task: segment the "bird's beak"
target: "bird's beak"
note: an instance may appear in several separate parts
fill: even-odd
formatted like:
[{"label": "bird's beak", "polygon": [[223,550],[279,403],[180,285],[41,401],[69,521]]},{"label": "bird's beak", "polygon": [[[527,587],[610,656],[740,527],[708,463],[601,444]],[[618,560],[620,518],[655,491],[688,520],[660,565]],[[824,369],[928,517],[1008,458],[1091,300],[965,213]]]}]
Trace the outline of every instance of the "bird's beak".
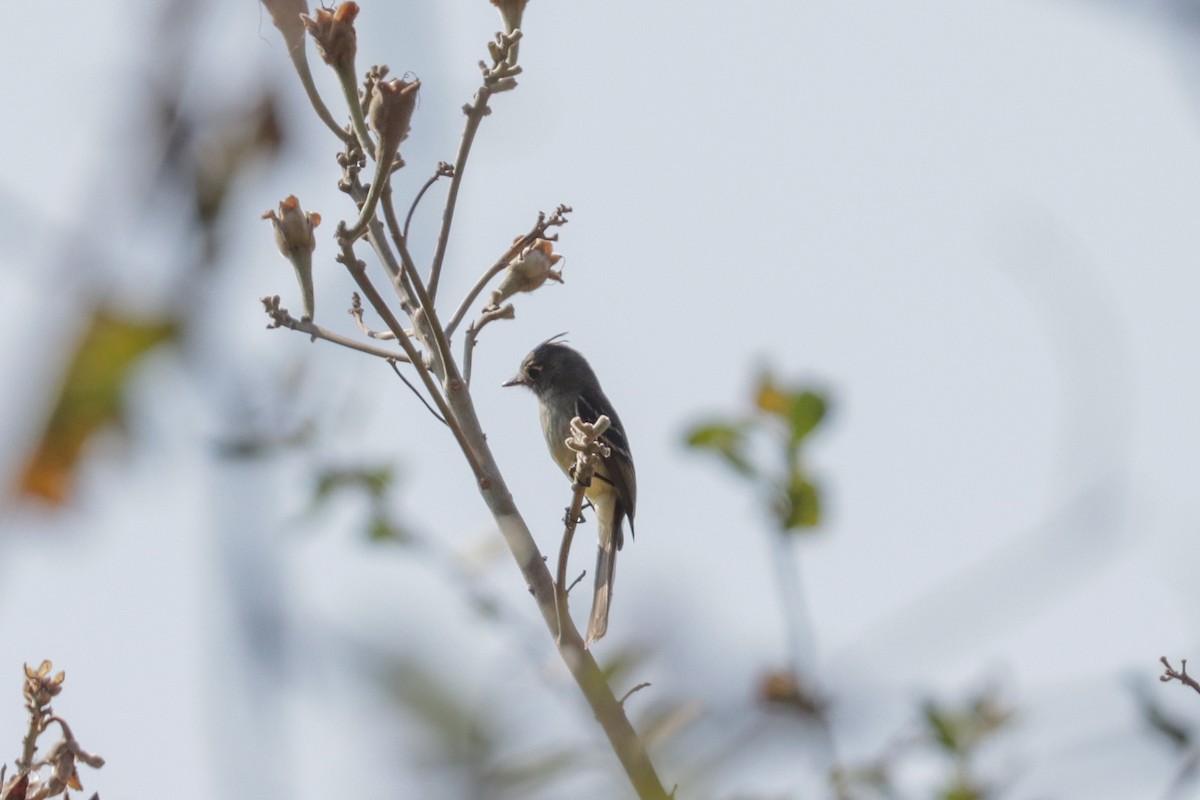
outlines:
[{"label": "bird's beak", "polygon": [[522,386],[527,385],[527,381],[520,375],[518,375],[500,385],[503,387]]}]

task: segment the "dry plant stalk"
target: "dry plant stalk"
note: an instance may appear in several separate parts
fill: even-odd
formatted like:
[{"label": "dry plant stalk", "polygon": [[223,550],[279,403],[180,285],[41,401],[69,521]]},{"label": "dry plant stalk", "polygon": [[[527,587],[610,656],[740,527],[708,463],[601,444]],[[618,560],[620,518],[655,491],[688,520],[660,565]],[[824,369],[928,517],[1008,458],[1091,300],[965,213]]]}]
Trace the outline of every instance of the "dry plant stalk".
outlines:
[{"label": "dry plant stalk", "polygon": [[[340,141],[338,188],[353,201],[354,211],[335,226],[336,261],[346,268],[359,289],[351,312],[361,333],[371,340],[394,342],[397,350],[339,335],[316,323],[311,271],[315,267],[313,230],[322,215],[303,211],[293,195],[264,216],[274,224],[281,252],[293,263],[303,299],[304,315],[297,321],[275,297],[262,298],[272,328],[286,328],[385,359],[451,434],[472,469],[478,489],[520,569],[558,651],[593,712],[639,797],[663,800],[669,797],[637,732],[566,610],[567,588],[554,580],[508,489],[478,419],[470,389],[472,355],[482,328],[492,322],[516,318],[514,298],[563,280],[553,266],[563,258],[553,251],[557,228],[565,224],[571,207],[560,205],[550,214],[539,213],[535,224],[509,246],[456,305],[447,323],[442,322],[438,291],[461,185],[475,137],[495,95],[515,89],[521,69],[517,62],[525,0],[491,0],[502,14],[505,30],[488,43],[488,60],[479,62],[483,79],[471,101],[463,106],[465,124],[454,162],[442,162],[416,195],[402,225],[393,204],[392,176],[406,165],[399,149],[410,133],[420,80],[387,80],[388,66],[371,66],[360,86],[356,66],[358,5],[350,1],[308,16],[302,0],[262,0],[287,43],[289,54],[316,114]],[[409,223],[418,204],[439,178],[450,179],[433,256],[424,270],[415,263],[409,241]],[[298,36],[297,16],[314,41],[319,54],[337,77],[345,105],[345,127],[334,121],[311,79],[303,36]],[[382,289],[357,250],[365,242],[387,285]],[[473,308],[479,314],[467,327],[458,358],[452,349],[454,335]],[[597,431],[578,428],[580,454],[584,458]],[[382,321],[385,331],[371,331],[363,317],[368,307]],[[486,289],[499,276],[497,287],[478,305]],[[576,485],[574,498],[578,506],[581,492]],[[395,301],[383,298],[389,287]],[[561,557],[565,562],[568,536]]]},{"label": "dry plant stalk", "polygon": [[[22,754],[15,762],[16,775],[4,780],[4,770],[0,768],[0,800],[42,800],[59,796],[69,798],[68,789],[82,790],[77,768],[78,762],[97,769],[103,766],[104,759],[83,749],[65,720],[53,712],[49,702],[61,692],[66,673],[61,671],[52,675],[52,663],[46,659],[36,668],[24,665],[25,679],[23,689],[26,709],[29,713],[29,725],[22,743]],[[60,737],[39,757],[39,740],[54,725],[60,730]],[[98,800],[98,795],[94,794],[91,800]]]}]

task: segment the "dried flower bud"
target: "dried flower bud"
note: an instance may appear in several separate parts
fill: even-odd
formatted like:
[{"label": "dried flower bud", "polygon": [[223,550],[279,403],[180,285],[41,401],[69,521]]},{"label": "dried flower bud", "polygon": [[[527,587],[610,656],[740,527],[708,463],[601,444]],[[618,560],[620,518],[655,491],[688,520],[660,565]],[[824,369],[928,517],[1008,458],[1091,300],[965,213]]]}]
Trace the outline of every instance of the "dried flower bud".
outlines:
[{"label": "dried flower bud", "polygon": [[498,8],[500,12],[506,27],[506,31],[510,32],[520,27],[524,10],[528,0],[491,0],[491,3]]},{"label": "dried flower bud", "polygon": [[276,244],[281,254],[291,262],[302,291],[306,319],[313,319],[315,301],[312,274],[312,254],[316,245],[313,231],[321,221],[320,214],[304,212],[295,196],[291,195],[279,203],[278,213],[273,209],[263,213],[262,218],[271,220],[275,231]]},{"label": "dried flower bud", "polygon": [[277,245],[282,255],[290,259],[296,252],[311,251],[315,248],[314,228],[320,223],[320,215],[316,213],[304,213],[295,195],[290,195],[279,203],[278,215],[273,209],[263,213],[262,218],[271,220],[274,226]]},{"label": "dried flower bud", "polygon": [[273,25],[281,32],[290,53],[303,46],[304,41],[305,25],[301,17],[307,14],[308,8],[306,0],[260,0],[272,16]]},{"label": "dried flower bud", "polygon": [[381,152],[391,153],[407,138],[420,84],[420,80],[408,81],[397,78],[389,81],[379,80],[372,85],[367,112],[369,125],[379,138]]},{"label": "dried flower bud", "polygon": [[353,65],[356,52],[356,32],[354,26],[354,21],[359,11],[359,6],[353,2],[344,2],[331,11],[323,8],[317,9],[315,18],[304,14],[302,18],[304,25],[313,38],[319,54],[326,63],[338,70],[353,73]]},{"label": "dried flower bud", "polygon": [[82,789],[75,766],[75,756],[65,737],[54,744],[44,759],[54,768],[48,782],[48,795],[54,795],[69,787],[78,790]]},{"label": "dried flower bud", "polygon": [[518,292],[532,292],[549,280],[564,282],[561,273],[552,269],[563,257],[552,251],[552,242],[540,238],[511,260],[505,271],[500,283],[490,296],[486,309],[496,308],[507,298]]},{"label": "dried flower bud", "polygon": [[53,697],[61,693],[62,685],[66,675],[62,671],[51,677],[52,664],[49,660],[45,660],[35,669],[28,665],[24,665],[26,680],[22,689],[27,702],[27,707],[35,711],[43,708],[49,704]]}]

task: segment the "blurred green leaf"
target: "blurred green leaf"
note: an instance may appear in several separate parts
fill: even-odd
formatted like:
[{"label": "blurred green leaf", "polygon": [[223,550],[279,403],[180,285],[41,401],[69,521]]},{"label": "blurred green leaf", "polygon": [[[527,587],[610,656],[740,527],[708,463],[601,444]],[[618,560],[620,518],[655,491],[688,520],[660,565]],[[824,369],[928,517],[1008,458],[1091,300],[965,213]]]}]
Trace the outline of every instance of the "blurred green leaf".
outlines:
[{"label": "blurred green leaf", "polygon": [[957,709],[943,706],[931,700],[923,704],[922,711],[933,741],[949,753],[960,758],[966,757],[986,740],[1010,722],[1014,714],[1013,710],[1000,702],[994,689],[989,687],[967,701],[962,708]]},{"label": "blurred green leaf", "polygon": [[347,489],[361,489],[372,499],[383,498],[395,479],[394,469],[390,464],[372,467],[330,468],[319,471],[313,497],[313,509],[323,506],[336,492]]},{"label": "blurred green leaf", "polygon": [[805,390],[791,395],[788,416],[792,443],[798,443],[814,430],[824,417],[827,410],[827,403],[824,397],[814,392]]},{"label": "blurred green leaf", "polygon": [[934,741],[943,749],[952,754],[959,754],[961,750],[960,733],[957,720],[948,712],[944,710],[932,701],[926,701],[921,708],[923,716]]},{"label": "blurred green leaf", "polygon": [[1171,715],[1159,702],[1141,681],[1131,680],[1129,686],[1142,718],[1152,731],[1160,736],[1173,747],[1181,751],[1188,751],[1196,737],[1194,725],[1182,718]]},{"label": "blurred green leaf", "polygon": [[836,800],[859,800],[865,798],[895,798],[899,796],[893,785],[889,765],[884,759],[848,767],[835,767],[830,771],[829,778]]},{"label": "blurred green leaf", "polygon": [[687,435],[685,441],[688,447],[699,450],[709,450],[722,457],[729,466],[742,475],[752,478],[757,472],[745,455],[746,435],[744,423],[711,422],[695,426]]},{"label": "blurred green leaf", "polygon": [[939,793],[940,800],[984,800],[987,795],[986,791],[960,779],[947,788]]},{"label": "blurred green leaf", "polygon": [[497,740],[492,731],[495,726],[492,708],[485,703],[476,703],[465,697],[461,687],[448,682],[451,676],[426,664],[413,661],[399,661],[388,665],[384,683],[392,698],[410,714],[440,755],[449,762],[473,766],[473,770],[481,768],[493,751]]},{"label": "blurred green leaf", "polygon": [[817,487],[804,475],[797,470],[793,470],[777,511],[781,527],[785,531],[816,527],[820,521],[820,500]]},{"label": "blurred green leaf", "polygon": [[366,533],[371,542],[387,542],[410,545],[412,537],[406,527],[398,522],[390,511],[388,498],[395,485],[396,472],[392,465],[326,468],[318,472],[309,513],[314,513],[329,502],[336,493],[344,491],[360,491],[365,494],[370,505],[370,515],[367,520]]},{"label": "blurred green leaf", "polygon": [[384,513],[378,512],[372,516],[368,526],[368,538],[375,543],[384,541],[402,544],[409,542],[409,536],[407,531]]},{"label": "blurred green leaf", "polygon": [[57,504],[65,502],[69,495],[76,469],[85,444],[100,430],[124,423],[124,395],[127,382],[142,358],[156,346],[174,339],[179,328],[173,320],[140,320],[97,309],[80,340],[65,374],[58,397],[41,436],[24,469],[19,487],[21,492]]}]

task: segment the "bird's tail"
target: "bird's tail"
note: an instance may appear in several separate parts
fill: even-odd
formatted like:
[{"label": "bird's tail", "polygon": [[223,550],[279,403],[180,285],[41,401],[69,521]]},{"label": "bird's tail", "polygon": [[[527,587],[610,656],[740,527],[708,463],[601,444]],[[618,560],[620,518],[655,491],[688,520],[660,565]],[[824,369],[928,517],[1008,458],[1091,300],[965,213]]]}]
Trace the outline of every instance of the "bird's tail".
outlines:
[{"label": "bird's tail", "polygon": [[604,636],[607,629],[617,553],[616,537],[609,536],[599,544],[595,574],[594,597],[585,640],[588,645]]},{"label": "bird's tail", "polygon": [[617,553],[622,535],[618,510],[601,503],[596,506],[596,516],[600,529],[600,546],[596,551],[595,592],[592,598],[592,615],[588,619],[588,629],[587,644],[591,644],[608,632],[608,607],[612,601],[612,582],[617,570]]}]

